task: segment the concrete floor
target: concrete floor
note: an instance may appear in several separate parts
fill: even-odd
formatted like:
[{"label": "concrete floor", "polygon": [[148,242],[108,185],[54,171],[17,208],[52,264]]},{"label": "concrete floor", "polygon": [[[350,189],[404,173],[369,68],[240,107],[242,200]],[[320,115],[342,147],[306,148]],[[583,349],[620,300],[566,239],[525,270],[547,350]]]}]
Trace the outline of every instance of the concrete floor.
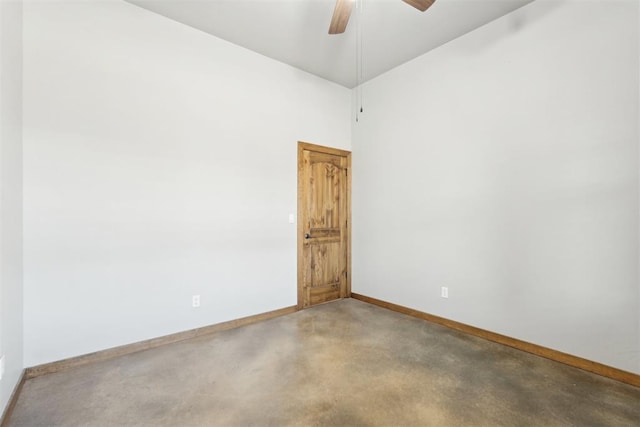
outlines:
[{"label": "concrete floor", "polygon": [[640,426],[640,389],[384,309],[354,300],[343,300],[268,321],[174,344],[26,381],[10,422],[11,426],[362,426]]}]

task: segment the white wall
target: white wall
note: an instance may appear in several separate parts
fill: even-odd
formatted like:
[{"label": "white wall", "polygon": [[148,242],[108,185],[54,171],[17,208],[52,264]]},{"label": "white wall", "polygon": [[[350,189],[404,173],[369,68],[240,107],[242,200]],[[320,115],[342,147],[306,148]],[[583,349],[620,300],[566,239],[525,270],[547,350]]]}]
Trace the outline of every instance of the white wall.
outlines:
[{"label": "white wall", "polygon": [[18,1],[0,1],[0,355],[5,355],[6,371],[0,383],[0,413],[2,413],[23,370],[22,289],[22,133],[22,3]]},{"label": "white wall", "polygon": [[[27,3],[24,12],[24,136],[25,366],[30,366],[296,304],[296,226],[288,223],[288,214],[296,212],[296,161],[298,140],[349,149],[351,135],[349,90],[121,1]],[[191,308],[191,295],[201,294],[202,307]]]},{"label": "white wall", "polygon": [[[640,373],[638,245],[638,107],[639,103],[638,5],[637,1],[537,1],[363,85],[366,107],[353,131],[353,291],[365,294],[635,372]],[[440,298],[440,286],[449,286],[449,299]]]},{"label": "white wall", "polygon": [[[350,149],[350,91],[120,1],[86,3],[30,3],[25,6],[24,124],[25,366],[33,365],[295,304],[295,225],[287,224],[287,214],[296,210],[296,140]],[[638,286],[638,98],[638,5],[633,1],[538,1],[365,84],[366,110],[353,130],[354,291],[408,306],[640,373],[640,292]],[[202,308],[190,308],[192,294],[202,295]],[[449,286],[450,299],[438,297],[442,285]]]}]

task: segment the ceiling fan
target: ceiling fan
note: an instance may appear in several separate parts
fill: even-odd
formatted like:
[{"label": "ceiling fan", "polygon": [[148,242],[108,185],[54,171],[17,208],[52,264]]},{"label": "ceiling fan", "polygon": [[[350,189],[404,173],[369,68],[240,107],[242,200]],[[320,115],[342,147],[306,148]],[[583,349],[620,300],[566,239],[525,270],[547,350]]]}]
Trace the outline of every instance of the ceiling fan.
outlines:
[{"label": "ceiling fan", "polygon": [[[339,34],[344,32],[346,28],[351,12],[354,0],[337,0],[336,4],[330,25],[329,34]],[[436,1],[434,0],[401,0],[419,10],[424,12]]]}]

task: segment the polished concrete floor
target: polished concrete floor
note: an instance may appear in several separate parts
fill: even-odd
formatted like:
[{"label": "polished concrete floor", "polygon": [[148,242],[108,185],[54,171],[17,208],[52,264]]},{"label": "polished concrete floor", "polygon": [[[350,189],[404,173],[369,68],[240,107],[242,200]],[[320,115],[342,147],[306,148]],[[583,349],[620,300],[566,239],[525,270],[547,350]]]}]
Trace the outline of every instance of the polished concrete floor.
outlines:
[{"label": "polished concrete floor", "polygon": [[640,389],[384,309],[355,300],[343,300],[264,322],[137,353],[55,374],[39,377],[26,382],[10,422],[13,426],[449,426],[640,426]]}]

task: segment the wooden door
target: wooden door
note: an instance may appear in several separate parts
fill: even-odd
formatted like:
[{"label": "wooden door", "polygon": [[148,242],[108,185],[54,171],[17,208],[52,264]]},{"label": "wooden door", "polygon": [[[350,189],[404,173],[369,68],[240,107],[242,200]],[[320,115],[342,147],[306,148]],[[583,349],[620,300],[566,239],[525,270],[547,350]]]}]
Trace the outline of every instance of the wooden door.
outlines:
[{"label": "wooden door", "polygon": [[298,147],[298,308],[304,308],[321,303],[350,296],[350,174],[351,152],[299,142]]}]

